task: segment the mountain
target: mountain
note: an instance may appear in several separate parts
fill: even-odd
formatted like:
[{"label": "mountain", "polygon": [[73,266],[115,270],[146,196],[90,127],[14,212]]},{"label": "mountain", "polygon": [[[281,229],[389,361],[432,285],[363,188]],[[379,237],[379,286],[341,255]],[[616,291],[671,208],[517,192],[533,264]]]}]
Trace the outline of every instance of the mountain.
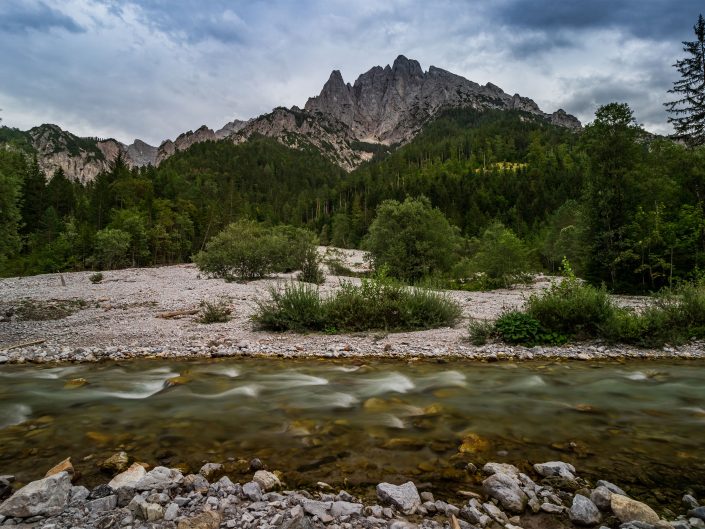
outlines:
[{"label": "mountain", "polygon": [[192,145],[206,141],[229,140],[237,144],[247,142],[253,135],[270,137],[287,146],[300,149],[313,148],[321,152],[326,158],[347,171],[353,170],[378,152],[390,151],[414,138],[432,118],[445,110],[459,108],[479,110],[517,110],[526,113],[527,118],[541,120],[570,129],[581,129],[579,120],[561,109],[549,114],[542,111],[534,101],[518,94],[510,95],[491,83],[482,85],[434,66],[424,73],[418,61],[400,55],[391,66],[376,66],[359,76],[353,84],[345,83],[339,70],[334,70],[318,96],[309,98],[303,109],[278,107],[271,112],[247,121],[235,120],[216,131],[204,125],[194,131],[188,131],[155,147],[137,139],[129,146],[112,139],[80,138],[54,125],[43,125],[26,132],[0,127],[0,145],[37,154],[40,166],[49,177],[59,167],[71,179],[88,182],[108,167],[119,153],[129,167],[157,166],[176,153],[189,149]]},{"label": "mountain", "polygon": [[354,136],[359,140],[371,143],[393,144],[406,142],[419,132],[422,126],[442,109],[464,107],[476,109],[506,109],[521,110],[545,119],[555,124],[572,128],[580,128],[580,121],[560,110],[550,115],[542,112],[534,101],[516,94],[510,96],[496,86],[490,83],[483,86],[442,69],[432,66],[425,73],[418,62],[399,55],[391,67],[376,66],[358,77],[353,85],[345,84],[341,73],[334,69],[319,95],[308,100],[304,108],[310,112],[334,117],[350,128]]}]

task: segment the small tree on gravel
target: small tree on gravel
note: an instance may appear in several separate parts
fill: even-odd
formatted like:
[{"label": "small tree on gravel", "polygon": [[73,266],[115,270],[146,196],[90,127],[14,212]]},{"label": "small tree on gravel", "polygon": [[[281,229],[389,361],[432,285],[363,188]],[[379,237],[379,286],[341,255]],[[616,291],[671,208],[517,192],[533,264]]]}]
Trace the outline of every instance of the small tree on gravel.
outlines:
[{"label": "small tree on gravel", "polygon": [[377,209],[377,214],[369,229],[369,233],[363,244],[364,248],[369,250],[375,269],[386,265],[389,275],[407,281],[416,281],[428,276],[449,271],[457,257],[461,239],[458,228],[451,225],[440,210],[433,207],[426,197],[408,198],[402,203],[395,200],[384,201]]}]

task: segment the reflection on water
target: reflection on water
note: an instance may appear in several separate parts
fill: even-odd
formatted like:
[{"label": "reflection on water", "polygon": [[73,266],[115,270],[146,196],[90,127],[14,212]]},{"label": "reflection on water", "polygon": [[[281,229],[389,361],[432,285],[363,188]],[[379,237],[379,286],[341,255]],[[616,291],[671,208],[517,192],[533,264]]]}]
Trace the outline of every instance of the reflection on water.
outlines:
[{"label": "reflection on water", "polygon": [[705,427],[705,364],[692,363],[557,363],[487,364],[456,361],[447,363],[371,361],[367,364],[335,361],[217,360],[192,362],[154,361],[61,367],[9,366],[0,367],[0,473],[15,473],[20,480],[34,479],[63,457],[71,456],[89,485],[105,479],[97,475],[97,462],[122,449],[138,460],[197,469],[205,461],[227,462],[234,478],[247,469],[240,460],[259,456],[272,468],[282,470],[291,487],[323,481],[361,491],[383,479],[430,482],[436,490],[454,491],[476,487],[479,477],[466,471],[467,462],[480,466],[487,460],[511,462],[526,467],[533,462],[560,459],[572,462],[585,477],[611,479],[652,501],[666,503],[679,497],[687,487],[705,484],[705,457],[702,450]]}]

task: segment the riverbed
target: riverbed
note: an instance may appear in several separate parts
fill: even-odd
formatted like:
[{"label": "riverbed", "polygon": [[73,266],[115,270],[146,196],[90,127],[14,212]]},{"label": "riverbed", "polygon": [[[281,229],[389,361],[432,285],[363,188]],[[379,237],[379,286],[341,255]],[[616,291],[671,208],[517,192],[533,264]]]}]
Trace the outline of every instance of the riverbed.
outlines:
[{"label": "riverbed", "polygon": [[233,480],[249,471],[248,460],[258,457],[271,469],[281,470],[288,486],[310,487],[321,481],[365,494],[381,481],[401,482],[407,480],[452,494],[476,490],[482,477],[472,470],[487,461],[508,462],[527,469],[531,463],[558,459],[573,463],[584,477],[617,481],[638,498],[668,506],[694,485],[705,495],[705,459],[702,436],[705,426],[705,363],[678,361],[582,362],[542,362],[394,361],[365,358],[354,360],[233,359],[186,361],[158,360],[46,366],[0,365],[0,473],[14,473],[21,482],[39,478],[48,468],[69,455],[87,485],[105,481],[98,464],[121,449],[134,460],[197,471],[204,461],[224,463]]}]

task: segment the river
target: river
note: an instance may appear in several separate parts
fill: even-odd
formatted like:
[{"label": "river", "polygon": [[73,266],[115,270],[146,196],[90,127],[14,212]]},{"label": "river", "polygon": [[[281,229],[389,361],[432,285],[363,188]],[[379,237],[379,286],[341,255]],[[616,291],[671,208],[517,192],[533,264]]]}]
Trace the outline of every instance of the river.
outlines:
[{"label": "river", "polygon": [[477,490],[482,475],[468,471],[468,462],[480,467],[486,461],[510,462],[528,470],[531,463],[559,459],[573,463],[581,476],[591,479],[607,478],[652,504],[674,505],[688,487],[705,496],[705,364],[694,362],[543,362],[501,363],[360,360],[354,361],[313,360],[229,359],[189,361],[152,360],[45,367],[25,366],[0,366],[0,473],[14,473],[21,482],[37,478],[58,461],[70,455],[85,484],[104,482],[96,464],[121,449],[137,461],[175,466],[196,472],[204,461],[225,463],[233,480],[247,480],[247,461],[257,456],[271,469],[282,470],[288,486],[313,487],[319,480],[366,495],[378,481],[412,480],[453,497],[459,490]]}]

